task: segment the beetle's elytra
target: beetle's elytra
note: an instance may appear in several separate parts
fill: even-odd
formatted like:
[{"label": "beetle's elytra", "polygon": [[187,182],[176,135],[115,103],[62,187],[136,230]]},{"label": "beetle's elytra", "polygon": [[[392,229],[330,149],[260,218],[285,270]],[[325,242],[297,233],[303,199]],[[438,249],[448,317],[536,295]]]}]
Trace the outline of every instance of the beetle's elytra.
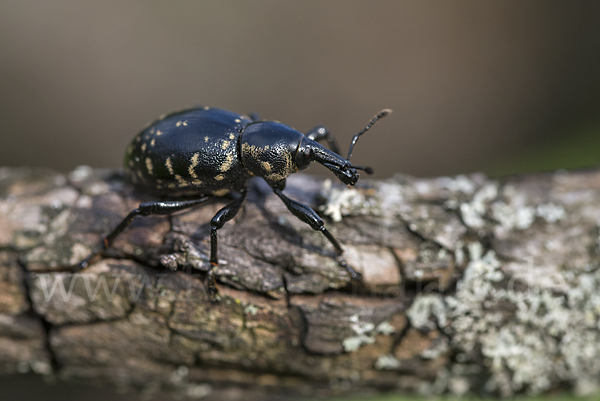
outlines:
[{"label": "beetle's elytra", "polygon": [[[347,270],[353,279],[359,280],[362,276],[344,261],[342,247],[324,226],[324,222],[310,207],[290,199],[283,193],[287,176],[305,168],[315,161],[327,167],[345,184],[354,185],[359,178],[358,169],[372,174],[371,168],[352,165],[349,160],[353,148],[360,135],[369,130],[374,123],[391,112],[388,108],[381,111],[352,140],[347,158],[341,156],[334,138],[324,126],[317,126],[305,134],[276,121],[266,121],[220,109],[204,107],[175,112],[160,118],[141,131],[132,141],[126,151],[124,165],[127,178],[139,189],[165,199],[145,202],[130,213],[103,240],[88,257],[78,264],[79,269],[87,267],[91,259],[110,246],[115,238],[127,227],[136,216],[168,214],[200,204],[215,196],[229,195],[234,199],[219,211],[211,220],[211,268],[208,273],[208,285],[209,293],[213,299],[219,296],[212,267],[218,265],[217,246],[217,231],[239,211],[245,199],[248,179],[254,176],[263,178],[292,213],[315,230],[321,231],[335,248],[338,264]],[[331,149],[322,146],[319,141],[327,141]]]}]

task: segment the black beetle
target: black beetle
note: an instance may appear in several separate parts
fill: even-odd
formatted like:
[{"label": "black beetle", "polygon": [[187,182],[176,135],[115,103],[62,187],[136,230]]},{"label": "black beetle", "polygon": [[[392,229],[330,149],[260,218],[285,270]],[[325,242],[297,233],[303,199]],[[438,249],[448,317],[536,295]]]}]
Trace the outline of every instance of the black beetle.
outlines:
[{"label": "black beetle", "polygon": [[[213,269],[218,264],[217,247],[217,231],[228,221],[236,215],[246,197],[247,180],[253,176],[262,177],[295,216],[315,230],[321,231],[335,248],[339,265],[345,268],[354,280],[362,278],[342,257],[343,250],[339,243],[324,226],[324,222],[310,207],[289,198],[283,193],[287,176],[305,168],[315,160],[330,169],[344,184],[354,185],[359,177],[357,169],[372,173],[371,168],[352,165],[349,161],[353,148],[360,135],[369,130],[374,123],[392,111],[387,108],[378,113],[363,130],[353,137],[347,159],[340,156],[335,139],[325,127],[318,126],[310,130],[306,135],[277,121],[266,121],[216,108],[202,107],[177,112],[161,117],[141,131],[133,140],[127,149],[124,161],[126,177],[140,190],[168,199],[141,203],[138,208],[130,212],[103,240],[90,255],[77,265],[78,270],[87,267],[91,259],[110,246],[115,238],[138,216],[170,214],[202,203],[214,196],[228,195],[232,190],[240,195],[220,210],[211,220],[211,267],[208,273],[208,287],[211,297],[215,298],[218,294]],[[330,150],[319,144],[323,139],[329,143]]]}]

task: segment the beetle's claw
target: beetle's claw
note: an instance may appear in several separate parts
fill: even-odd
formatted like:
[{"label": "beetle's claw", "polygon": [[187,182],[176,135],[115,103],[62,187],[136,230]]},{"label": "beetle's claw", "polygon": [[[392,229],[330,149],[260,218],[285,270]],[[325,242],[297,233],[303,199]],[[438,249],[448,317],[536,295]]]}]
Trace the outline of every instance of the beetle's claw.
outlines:
[{"label": "beetle's claw", "polygon": [[208,281],[207,285],[209,296],[209,300],[212,302],[218,302],[221,300],[221,296],[219,292],[218,286],[216,285],[216,281],[213,270],[211,269],[208,274]]},{"label": "beetle's claw", "polygon": [[351,279],[355,281],[362,281],[362,274],[354,270],[353,270],[349,272],[350,274]]},{"label": "beetle's claw", "polygon": [[94,254],[90,254],[90,255],[76,264],[73,270],[76,272],[79,271],[86,269],[89,265],[91,260],[95,255]]}]

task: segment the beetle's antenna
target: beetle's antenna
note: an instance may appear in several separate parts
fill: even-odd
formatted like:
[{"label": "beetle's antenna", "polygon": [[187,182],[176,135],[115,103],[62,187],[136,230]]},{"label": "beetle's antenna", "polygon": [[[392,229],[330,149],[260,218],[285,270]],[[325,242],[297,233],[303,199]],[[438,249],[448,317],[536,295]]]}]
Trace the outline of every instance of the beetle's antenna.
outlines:
[{"label": "beetle's antenna", "polygon": [[368,174],[373,174],[373,169],[371,167],[367,166],[359,166],[351,165],[351,167],[356,169],[358,170],[362,170],[366,172]]},{"label": "beetle's antenna", "polygon": [[[353,148],[361,135],[368,131],[377,121],[391,113],[393,111],[390,109],[383,109],[374,117],[371,120],[364,129],[354,136],[351,143],[348,153],[347,160],[349,160],[351,156]],[[370,174],[369,170],[373,171],[369,167],[361,168],[357,166],[353,167],[365,171]]]}]

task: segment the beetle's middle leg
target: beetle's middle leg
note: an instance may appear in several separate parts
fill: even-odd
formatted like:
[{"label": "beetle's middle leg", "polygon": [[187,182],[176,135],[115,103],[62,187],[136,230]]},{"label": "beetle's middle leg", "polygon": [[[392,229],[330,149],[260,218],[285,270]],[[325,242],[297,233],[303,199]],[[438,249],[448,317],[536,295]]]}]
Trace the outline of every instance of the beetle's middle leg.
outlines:
[{"label": "beetle's middle leg", "polygon": [[302,221],[306,223],[315,230],[322,232],[329,241],[334,246],[337,256],[338,264],[346,270],[354,280],[361,280],[362,275],[351,267],[342,256],[343,250],[340,244],[324,226],[324,222],[313,209],[301,203],[289,198],[279,189],[274,189],[274,191],[284,203],[290,212]]},{"label": "beetle's middle leg", "polygon": [[211,246],[210,263],[211,265],[208,272],[208,285],[209,294],[212,299],[216,299],[218,295],[218,290],[216,283],[214,272],[214,267],[218,265],[218,250],[217,231],[224,226],[225,223],[233,218],[239,211],[246,197],[247,191],[248,190],[244,189],[240,191],[241,196],[218,211],[211,221]]},{"label": "beetle's middle leg", "polygon": [[334,136],[325,126],[320,125],[315,127],[310,130],[305,134],[308,138],[318,142],[325,140],[327,141],[331,150],[336,153],[340,154],[338,146]]},{"label": "beetle's middle leg", "polygon": [[131,211],[109,234],[105,236],[97,247],[84,259],[76,265],[76,270],[80,270],[86,268],[92,259],[102,252],[110,247],[117,236],[125,230],[132,222],[136,216],[161,215],[169,214],[195,206],[208,200],[211,196],[203,196],[197,199],[173,201],[150,201],[140,203],[139,207]]}]

